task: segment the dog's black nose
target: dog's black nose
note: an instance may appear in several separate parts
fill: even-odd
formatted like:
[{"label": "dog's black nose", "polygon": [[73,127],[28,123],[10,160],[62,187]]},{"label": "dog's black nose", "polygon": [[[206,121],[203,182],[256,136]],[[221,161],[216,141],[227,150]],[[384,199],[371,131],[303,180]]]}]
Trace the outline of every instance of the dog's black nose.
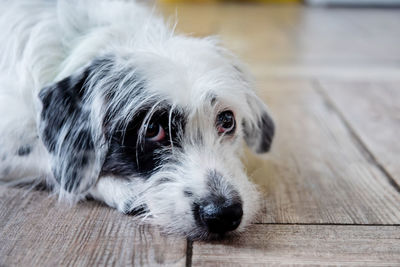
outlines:
[{"label": "dog's black nose", "polygon": [[212,203],[207,205],[199,207],[199,218],[201,223],[206,226],[209,232],[214,233],[223,233],[235,230],[239,225],[241,221],[243,213],[242,207],[242,203],[238,203],[227,205],[217,205]]}]

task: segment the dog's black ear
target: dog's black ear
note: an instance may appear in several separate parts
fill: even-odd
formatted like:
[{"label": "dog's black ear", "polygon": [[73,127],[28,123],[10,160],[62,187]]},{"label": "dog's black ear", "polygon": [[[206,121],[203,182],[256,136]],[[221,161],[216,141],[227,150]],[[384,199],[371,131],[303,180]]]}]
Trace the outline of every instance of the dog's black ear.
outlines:
[{"label": "dog's black ear", "polygon": [[244,138],[248,146],[256,153],[265,153],[270,150],[275,132],[275,125],[270,115],[267,107],[251,88],[253,85],[253,81],[252,77],[245,67],[235,58],[231,57],[232,64],[240,79],[245,84],[247,89],[245,93],[245,105],[247,105],[247,114],[243,118],[242,123],[244,135]]},{"label": "dog's black ear", "polygon": [[270,149],[275,132],[275,125],[269,113],[265,104],[252,91],[247,94],[246,99],[250,112],[251,113],[244,117],[242,122],[244,130],[244,138],[247,144],[251,149],[257,153],[264,153],[269,151]]},{"label": "dog's black ear", "polygon": [[74,195],[78,195],[87,191],[98,179],[104,159],[106,146],[102,132],[102,125],[98,125],[99,118],[94,118],[93,99],[88,91],[88,80],[92,69],[88,67],[62,80],[42,89],[39,94],[42,106],[39,122],[39,131],[41,139],[50,154],[52,170],[54,177],[60,186],[60,193],[70,193]]}]

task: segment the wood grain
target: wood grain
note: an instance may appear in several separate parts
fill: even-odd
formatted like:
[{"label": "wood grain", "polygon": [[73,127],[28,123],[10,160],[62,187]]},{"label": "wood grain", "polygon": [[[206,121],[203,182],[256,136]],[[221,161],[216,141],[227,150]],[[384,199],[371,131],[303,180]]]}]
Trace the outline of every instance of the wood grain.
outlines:
[{"label": "wood grain", "polygon": [[219,11],[219,34],[225,46],[231,49],[249,64],[252,72],[258,75],[273,77],[332,77],[346,79],[353,77],[364,79],[376,79],[380,77],[399,80],[400,74],[398,67],[400,56],[399,44],[400,40],[400,17],[397,10],[383,9],[309,9],[299,5],[283,6],[277,6],[228,5]]},{"label": "wood grain", "polygon": [[193,266],[250,266],[291,265],[309,265],[384,266],[397,266],[400,262],[400,226],[357,226],[305,225],[255,225],[245,234],[239,237],[220,242],[206,243],[193,243]]},{"label": "wood grain", "polygon": [[334,82],[320,82],[321,88],[334,104],[362,142],[374,156],[378,163],[382,165],[392,178],[397,182],[397,186],[400,187],[400,142],[399,138],[400,128],[400,82]]},{"label": "wood grain", "polygon": [[251,154],[247,153],[248,170],[254,180],[261,188],[264,193],[264,207],[262,211],[260,222],[267,223],[297,223],[364,224],[400,224],[400,195],[391,185],[383,173],[372,163],[368,159],[336,112],[325,102],[323,97],[314,89],[310,82],[299,80],[280,80],[272,81],[259,79],[258,86],[262,97],[269,105],[272,113],[275,117],[277,126],[276,137],[270,154],[258,159]]},{"label": "wood grain", "polygon": [[184,266],[186,259],[186,239],[161,235],[157,228],[139,224],[133,217],[124,215],[110,208],[92,201],[79,204],[71,208],[59,203],[46,192],[33,191],[28,193],[23,189],[7,188],[0,186],[0,266],[85,266],[110,265],[127,266],[131,265],[168,266]]}]

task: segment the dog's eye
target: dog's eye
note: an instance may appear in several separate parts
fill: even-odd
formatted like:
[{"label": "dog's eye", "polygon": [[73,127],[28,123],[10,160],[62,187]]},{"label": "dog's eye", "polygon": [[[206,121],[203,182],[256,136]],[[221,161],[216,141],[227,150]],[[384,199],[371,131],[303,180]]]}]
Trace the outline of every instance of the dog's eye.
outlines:
[{"label": "dog's eye", "polygon": [[146,134],[145,136],[147,140],[155,142],[159,142],[163,140],[165,137],[166,136],[165,131],[161,125],[161,124],[154,122],[150,122],[147,127]]},{"label": "dog's eye", "polygon": [[218,114],[216,121],[216,127],[219,135],[220,134],[231,134],[234,132],[235,128],[235,120],[233,112],[229,110],[225,111],[224,111]]}]

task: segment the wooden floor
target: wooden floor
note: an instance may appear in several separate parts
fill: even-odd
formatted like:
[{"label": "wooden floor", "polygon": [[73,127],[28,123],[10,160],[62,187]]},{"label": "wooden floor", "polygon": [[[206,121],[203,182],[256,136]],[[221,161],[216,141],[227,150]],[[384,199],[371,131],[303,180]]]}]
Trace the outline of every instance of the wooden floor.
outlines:
[{"label": "wooden floor", "polygon": [[[276,138],[271,154],[258,158],[248,153],[246,159],[249,174],[265,193],[261,217],[239,238],[210,243],[189,242],[179,237],[161,235],[157,229],[149,226],[140,226],[130,217],[95,202],[86,202],[70,209],[58,203],[45,192],[36,191],[24,194],[22,189],[0,187],[0,266],[115,265],[152,265],[197,266],[236,265],[249,266],[279,263],[285,265],[357,265],[361,266],[400,265],[400,10],[350,9],[314,9],[295,6],[227,5],[178,5],[177,10],[179,21],[177,31],[202,36],[218,33],[225,45],[239,55],[249,66],[254,75],[259,93],[270,107],[277,124]],[[162,6],[164,14],[175,14],[175,6]]]}]

